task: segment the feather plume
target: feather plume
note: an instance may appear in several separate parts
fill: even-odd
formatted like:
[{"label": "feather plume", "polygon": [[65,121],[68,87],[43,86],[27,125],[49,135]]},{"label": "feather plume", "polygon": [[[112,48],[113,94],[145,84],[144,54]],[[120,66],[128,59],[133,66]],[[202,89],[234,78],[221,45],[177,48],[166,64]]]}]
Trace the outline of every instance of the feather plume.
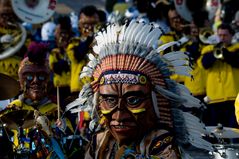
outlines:
[{"label": "feather plume", "polygon": [[153,105],[156,115],[159,119],[160,115],[158,108],[157,97],[155,92],[153,90],[151,93]]},{"label": "feather plume", "polygon": [[144,25],[144,26],[141,31],[142,32],[139,32],[138,36],[135,38],[139,39],[138,42],[139,44],[144,45],[145,45],[144,42],[145,38],[149,33],[152,28],[152,26],[150,25]]},{"label": "feather plume", "polygon": [[179,42],[174,41],[164,44],[157,48],[157,52],[159,53],[172,46],[177,44]]},{"label": "feather plume", "polygon": [[159,38],[162,32],[161,31],[159,28],[154,28],[146,37],[144,43],[148,46],[146,47],[151,47],[157,43],[157,41]]},{"label": "feather plume", "polygon": [[162,57],[168,61],[180,60],[181,58],[181,60],[184,59],[184,60],[189,59],[188,54],[187,56],[184,52],[180,51],[173,51],[175,52],[171,52],[163,55]]}]

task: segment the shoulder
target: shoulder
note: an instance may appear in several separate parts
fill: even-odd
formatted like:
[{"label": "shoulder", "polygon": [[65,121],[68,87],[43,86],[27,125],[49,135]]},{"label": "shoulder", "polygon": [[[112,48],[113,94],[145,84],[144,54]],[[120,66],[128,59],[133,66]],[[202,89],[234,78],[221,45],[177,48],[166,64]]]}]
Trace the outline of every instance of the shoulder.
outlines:
[{"label": "shoulder", "polygon": [[79,37],[74,37],[70,39],[68,47],[72,45],[75,46],[73,45],[77,45],[81,42],[81,38]]},{"label": "shoulder", "polygon": [[202,50],[202,54],[205,54],[213,51],[214,49],[214,45],[207,45],[203,47]]},{"label": "shoulder", "polygon": [[13,101],[7,106],[7,109],[11,109],[22,110],[33,110],[35,109],[31,106],[26,104],[22,101],[23,100],[17,99]]},{"label": "shoulder", "polygon": [[232,45],[227,48],[228,50],[234,52],[234,51],[238,51],[239,49],[239,42],[237,43],[236,43]]},{"label": "shoulder", "polygon": [[51,50],[50,55],[53,54],[59,53],[60,51],[60,49],[59,48],[55,48]]},{"label": "shoulder", "polygon": [[47,114],[51,114],[57,111],[57,104],[51,102],[49,103],[48,103],[39,107],[40,112],[44,114],[47,113]]}]

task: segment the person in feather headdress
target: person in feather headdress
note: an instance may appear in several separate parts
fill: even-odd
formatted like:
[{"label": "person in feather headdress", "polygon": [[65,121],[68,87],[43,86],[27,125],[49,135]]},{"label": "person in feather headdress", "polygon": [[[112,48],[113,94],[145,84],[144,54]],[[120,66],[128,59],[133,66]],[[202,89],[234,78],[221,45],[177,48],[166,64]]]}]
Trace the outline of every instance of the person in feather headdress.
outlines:
[{"label": "person in feather headdress", "polygon": [[87,76],[93,77],[93,81],[85,85],[79,95],[78,99],[68,105],[66,110],[73,112],[89,111],[91,114],[90,128],[92,132],[92,140],[85,155],[86,159],[95,158],[101,159],[110,158],[165,158],[169,159],[188,158],[198,156],[201,158],[208,158],[208,151],[212,150],[212,144],[203,139],[201,134],[205,132],[203,123],[196,117],[188,112],[184,112],[182,108],[187,107],[195,107],[199,108],[202,106],[199,100],[191,96],[189,91],[182,85],[170,79],[170,75],[174,73],[185,75],[189,75],[188,56],[183,52],[178,51],[161,55],[158,53],[179,42],[177,41],[156,48],[157,41],[162,33],[159,28],[154,28],[153,25],[132,21],[128,24],[109,24],[105,30],[99,32],[96,36],[96,45],[92,48],[97,55],[89,54],[90,61],[81,73],[80,78]]},{"label": "person in feather headdress", "polygon": [[[52,102],[50,98],[48,93],[49,89],[50,71],[47,58],[48,50],[47,45],[40,43],[32,42],[29,46],[28,50],[26,54],[27,56],[21,61],[18,72],[20,85],[21,87],[22,93],[19,98],[11,102],[3,112],[2,111],[0,117],[5,118],[11,117],[16,124],[19,129],[19,144],[26,141],[22,139],[21,132],[23,128],[29,132],[28,137],[30,138],[29,151],[31,157],[41,158],[45,158],[50,155],[56,156],[56,158],[64,159],[64,154],[62,150],[57,141],[57,137],[61,134],[56,132],[67,132],[70,128],[72,133],[73,131],[70,124],[67,119],[61,118],[58,115],[58,111],[61,111],[56,104]],[[17,114],[13,117],[12,114]],[[52,150],[55,153],[51,153]]]}]

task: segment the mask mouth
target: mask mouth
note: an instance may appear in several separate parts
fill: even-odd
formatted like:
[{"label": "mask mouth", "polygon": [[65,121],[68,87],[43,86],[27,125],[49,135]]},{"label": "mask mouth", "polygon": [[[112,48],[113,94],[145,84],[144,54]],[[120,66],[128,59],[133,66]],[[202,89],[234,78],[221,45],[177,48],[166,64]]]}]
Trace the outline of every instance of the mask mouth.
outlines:
[{"label": "mask mouth", "polygon": [[30,90],[37,93],[43,93],[44,90],[42,89],[44,88],[38,85],[33,85],[29,87]]},{"label": "mask mouth", "polygon": [[125,125],[119,125],[115,126],[111,126],[111,129],[113,129],[117,132],[125,132],[130,130],[134,127],[130,127]]}]

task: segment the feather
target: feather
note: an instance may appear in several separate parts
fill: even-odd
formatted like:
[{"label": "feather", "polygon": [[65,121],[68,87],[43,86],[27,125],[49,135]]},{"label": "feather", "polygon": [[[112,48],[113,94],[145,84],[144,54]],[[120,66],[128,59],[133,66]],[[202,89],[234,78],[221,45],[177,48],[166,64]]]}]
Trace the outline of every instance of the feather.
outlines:
[{"label": "feather", "polygon": [[[117,35],[118,36],[118,41],[119,43],[122,43],[122,42],[124,39],[123,38],[125,37],[125,31],[126,31],[126,24],[123,25],[122,29],[121,27],[116,28],[117,30],[120,30],[120,32],[119,35]],[[120,28],[120,29],[117,29]],[[118,34],[118,31],[117,34]],[[121,29],[121,30],[120,30]]]},{"label": "feather", "polygon": [[99,45],[94,45],[96,46],[93,46],[93,51],[97,54],[101,53],[100,52],[101,47],[97,46]]},{"label": "feather", "polygon": [[79,78],[81,79],[87,77],[92,77],[92,75],[93,71],[91,72],[81,72]]},{"label": "feather", "polygon": [[89,53],[88,56],[89,60],[93,61],[97,61],[96,57],[91,53]]},{"label": "feather", "polygon": [[174,41],[164,44],[157,48],[157,52],[159,53],[172,46],[178,44],[178,43],[179,42]]},{"label": "feather", "polygon": [[127,42],[131,42],[129,40],[131,39],[131,35],[133,30],[134,30],[137,24],[138,23],[134,20],[132,20],[127,28],[125,32],[125,36],[124,36],[123,40]]},{"label": "feather", "polygon": [[162,32],[161,32],[159,28],[154,28],[146,37],[144,43],[146,45],[148,46],[146,47],[152,47],[156,42],[157,44],[157,41],[159,38]]},{"label": "feather", "polygon": [[142,45],[142,44],[145,45],[144,42],[145,38],[149,33],[152,27],[151,25],[144,25],[144,28],[143,26],[142,31],[137,35],[140,36],[135,38],[139,39],[138,42],[138,43]]},{"label": "feather", "polygon": [[188,60],[182,60],[178,59],[180,60],[175,60],[170,62],[170,64],[174,66],[175,67],[180,66],[182,66],[185,65],[183,66],[187,65],[187,67],[189,63]]},{"label": "feather", "polygon": [[65,109],[66,112],[75,107],[79,106],[79,100],[81,100],[77,98],[77,99],[67,105]]},{"label": "feather", "polygon": [[185,85],[178,83],[177,86],[180,91],[180,92],[184,92],[188,94],[192,94],[191,93],[187,87]]},{"label": "feather", "polygon": [[159,119],[160,116],[159,109],[158,108],[157,97],[155,92],[153,90],[151,93],[153,105],[156,115]]},{"label": "feather", "polygon": [[188,76],[191,76],[190,72],[193,71],[191,70],[193,69],[188,66],[178,66],[171,69],[171,71],[172,71],[176,74]]},{"label": "feather", "polygon": [[167,60],[167,61],[171,61],[175,60],[184,59],[184,60],[188,59],[188,54],[187,56],[184,52],[180,51],[173,51],[175,52],[171,52],[163,55],[163,58]]},{"label": "feather", "polygon": [[178,95],[170,91],[165,89],[158,85],[155,86],[155,90],[158,94],[159,93],[166,98],[172,101],[178,102],[181,103],[182,103],[186,100],[182,98]]},{"label": "feather", "polygon": [[142,30],[144,24],[142,23],[138,23],[138,24],[134,30],[133,30],[132,34],[131,39],[128,40],[131,41],[134,43],[138,42],[139,39],[136,39],[136,37],[139,33],[141,29]]}]

